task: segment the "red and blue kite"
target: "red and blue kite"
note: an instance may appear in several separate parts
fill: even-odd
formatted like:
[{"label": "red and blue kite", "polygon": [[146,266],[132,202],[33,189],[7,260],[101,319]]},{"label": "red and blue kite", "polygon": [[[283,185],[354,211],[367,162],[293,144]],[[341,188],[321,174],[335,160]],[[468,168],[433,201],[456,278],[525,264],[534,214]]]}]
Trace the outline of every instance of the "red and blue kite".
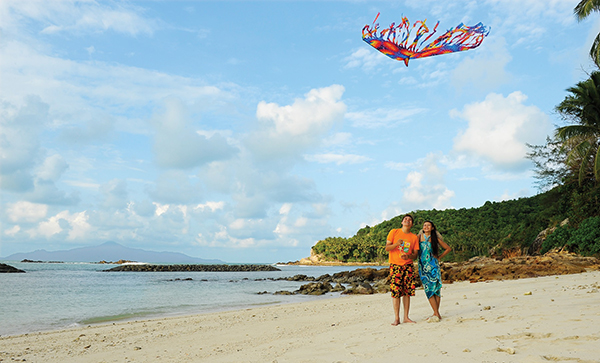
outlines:
[{"label": "red and blue kite", "polygon": [[[390,58],[403,61],[407,67],[410,59],[419,58],[462,51],[478,47],[491,30],[480,23],[470,27],[462,23],[454,28],[447,31],[427,45],[422,46],[435,34],[439,21],[429,35],[429,28],[425,25],[426,20],[415,22],[411,27],[407,18],[402,16],[402,22],[396,26],[394,22],[387,28],[378,33],[379,25],[375,23],[379,17],[379,13],[371,26],[367,25],[362,29],[362,36],[363,40]],[[414,32],[414,36],[411,40],[411,32]]]}]

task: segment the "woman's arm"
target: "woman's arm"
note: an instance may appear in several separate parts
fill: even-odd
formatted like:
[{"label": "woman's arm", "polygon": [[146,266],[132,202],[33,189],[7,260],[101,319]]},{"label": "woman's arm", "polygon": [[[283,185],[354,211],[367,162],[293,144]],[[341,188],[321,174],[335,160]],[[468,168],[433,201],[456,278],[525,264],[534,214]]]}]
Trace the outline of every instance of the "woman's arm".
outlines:
[{"label": "woman's arm", "polygon": [[442,240],[444,239],[439,238],[438,241],[440,246],[446,250],[439,256],[439,261],[453,249],[447,244]]}]

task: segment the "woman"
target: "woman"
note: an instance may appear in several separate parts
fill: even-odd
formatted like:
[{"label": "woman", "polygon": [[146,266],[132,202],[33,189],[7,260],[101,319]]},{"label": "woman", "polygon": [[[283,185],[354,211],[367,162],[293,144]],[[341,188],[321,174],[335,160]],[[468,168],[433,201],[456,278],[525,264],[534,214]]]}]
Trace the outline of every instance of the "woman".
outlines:
[{"label": "woman", "polygon": [[[451,247],[445,243],[437,231],[432,221],[425,221],[423,225],[423,233],[419,233],[419,274],[428,300],[433,310],[433,316],[427,319],[429,322],[440,321],[441,317],[439,310],[441,299],[441,290],[442,284],[439,260],[451,251]],[[444,247],[444,252],[439,256],[439,246]]]}]

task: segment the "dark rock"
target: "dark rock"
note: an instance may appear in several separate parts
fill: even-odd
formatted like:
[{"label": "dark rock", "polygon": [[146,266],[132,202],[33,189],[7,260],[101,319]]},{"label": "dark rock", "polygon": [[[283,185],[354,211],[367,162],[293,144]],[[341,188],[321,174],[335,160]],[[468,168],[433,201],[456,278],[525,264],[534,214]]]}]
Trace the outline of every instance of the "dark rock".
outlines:
[{"label": "dark rock", "polygon": [[273,294],[276,295],[294,295],[294,293],[289,291],[285,291],[284,290],[280,291],[277,291]]},{"label": "dark rock", "polygon": [[61,261],[44,261],[34,260],[24,259],[20,262],[25,263],[65,263]]},{"label": "dark rock", "polygon": [[6,264],[0,263],[0,273],[25,273],[25,271],[18,269],[12,266]]},{"label": "dark rock", "polygon": [[371,294],[375,293],[373,288],[370,284],[366,282],[362,282],[353,286],[349,289],[345,290],[342,294],[361,294],[365,295],[367,294]]},{"label": "dark rock", "polygon": [[342,284],[338,282],[331,290],[331,292],[340,292],[346,290],[346,289]]},{"label": "dark rock", "polygon": [[280,271],[280,269],[271,265],[204,265],[200,264],[188,265],[162,265],[140,264],[138,265],[122,265],[106,270],[102,270],[105,272],[174,272],[179,271],[202,272],[239,272],[262,271]]},{"label": "dark rock", "polygon": [[326,282],[325,283],[321,282],[314,282],[304,285],[302,285],[299,290],[295,291],[299,294],[310,295],[322,295],[332,290],[332,285]]}]

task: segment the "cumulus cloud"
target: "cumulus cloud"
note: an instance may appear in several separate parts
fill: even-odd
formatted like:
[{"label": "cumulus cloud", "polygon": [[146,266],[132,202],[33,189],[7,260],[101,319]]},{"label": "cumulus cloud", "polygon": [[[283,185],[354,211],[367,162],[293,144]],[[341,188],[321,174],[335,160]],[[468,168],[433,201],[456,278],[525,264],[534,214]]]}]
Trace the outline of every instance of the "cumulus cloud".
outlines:
[{"label": "cumulus cloud", "polygon": [[11,221],[16,223],[23,222],[27,222],[31,223],[39,221],[46,217],[48,210],[48,206],[44,204],[40,204],[24,201],[20,201],[15,203],[9,203],[7,206],[7,213],[8,217]]},{"label": "cumulus cloud", "polygon": [[402,187],[402,196],[400,201],[393,201],[382,211],[380,220],[371,221],[371,225],[376,224],[412,210],[445,209],[452,208],[452,204],[451,200],[455,196],[455,192],[449,189],[445,184],[445,178],[446,170],[440,166],[441,162],[444,158],[440,153],[430,153],[424,158],[409,164],[404,164],[391,162],[387,163],[388,167],[394,170],[408,170],[412,169],[407,175],[404,183]]},{"label": "cumulus cloud", "polygon": [[47,120],[49,106],[36,96],[26,96],[24,105],[18,108],[7,102],[3,102],[0,107],[0,185],[2,189],[20,192],[33,189],[33,180],[32,169],[42,156],[42,151],[40,146],[39,135],[43,126]]},{"label": "cumulus cloud", "polygon": [[328,87],[313,89],[307,93],[303,99],[296,99],[292,105],[282,106],[275,103],[260,102],[257,107],[256,116],[261,123],[258,131],[249,136],[246,143],[253,156],[259,159],[274,159],[292,157],[299,157],[303,151],[320,143],[323,136],[328,133],[334,124],[341,121],[346,110],[346,104],[340,100],[344,92],[344,87],[340,85],[333,85]]},{"label": "cumulus cloud", "polygon": [[406,181],[408,185],[403,191],[402,205],[406,207],[410,210],[419,209],[445,209],[451,207],[451,199],[455,196],[455,192],[447,188],[444,183],[445,170],[438,165],[441,155],[432,153],[427,155],[424,159],[419,161],[418,169],[410,172],[407,176]]},{"label": "cumulus cloud", "polygon": [[27,231],[32,238],[44,237],[47,238],[55,237],[57,235],[63,235],[68,240],[82,240],[91,230],[91,226],[88,222],[88,215],[85,211],[81,212],[71,213],[67,211],[62,211],[44,221],[40,222],[38,226]]},{"label": "cumulus cloud", "polygon": [[525,157],[527,152],[526,144],[539,144],[544,142],[545,138],[553,129],[547,115],[535,106],[529,106],[524,104],[527,98],[523,93],[517,91],[510,94],[506,97],[491,92],[483,102],[466,105],[462,111],[453,111],[451,115],[465,119],[468,123],[468,127],[455,136],[453,150],[459,153],[464,153],[479,157],[500,169],[518,171],[528,167],[529,163]]},{"label": "cumulus cloud", "polygon": [[69,167],[69,166],[62,156],[58,154],[54,154],[46,158],[42,164],[39,167],[36,173],[37,177],[43,180],[52,181],[57,181],[62,175]]},{"label": "cumulus cloud", "polygon": [[219,134],[215,134],[211,137],[207,137],[194,129],[186,108],[180,100],[171,98],[165,101],[166,107],[165,113],[154,118],[154,124],[156,128],[156,133],[154,141],[154,150],[157,165],[163,168],[186,169],[202,165],[213,161],[226,159],[232,157],[237,150],[228,144],[227,140]]}]

